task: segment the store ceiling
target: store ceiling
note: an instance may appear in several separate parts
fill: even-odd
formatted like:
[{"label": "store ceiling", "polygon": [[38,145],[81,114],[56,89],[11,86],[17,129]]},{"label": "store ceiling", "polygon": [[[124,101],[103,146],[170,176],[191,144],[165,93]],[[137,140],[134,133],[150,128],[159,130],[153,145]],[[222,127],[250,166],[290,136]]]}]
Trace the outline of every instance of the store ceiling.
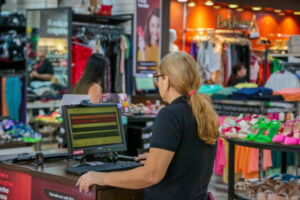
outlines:
[{"label": "store ceiling", "polygon": [[287,10],[300,11],[300,0],[212,0],[215,2],[224,3],[237,4],[241,6],[256,6],[267,7],[276,9]]}]

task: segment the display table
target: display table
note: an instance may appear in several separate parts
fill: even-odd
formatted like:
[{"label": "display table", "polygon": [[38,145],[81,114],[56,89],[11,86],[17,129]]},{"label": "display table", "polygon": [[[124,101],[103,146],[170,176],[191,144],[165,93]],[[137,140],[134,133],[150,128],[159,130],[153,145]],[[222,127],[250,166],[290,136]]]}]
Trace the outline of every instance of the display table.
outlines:
[{"label": "display table", "polygon": [[6,141],[0,140],[0,149],[7,149],[16,148],[23,147],[27,147],[32,145],[32,143],[27,143],[23,141],[12,141],[8,142]]},{"label": "display table", "polygon": [[76,161],[72,161],[62,160],[60,161],[46,162],[44,165],[28,164],[19,165],[7,163],[0,163],[0,187],[4,191],[2,195],[7,197],[7,199],[38,200],[58,199],[67,200],[83,199],[88,200],[138,200],[143,199],[143,190],[131,190],[118,188],[108,187],[92,186],[89,193],[79,192],[79,188],[75,186],[79,176],[77,176],[66,174],[65,169],[79,163]]},{"label": "display table", "polygon": [[235,194],[234,188],[235,162],[235,145],[246,146],[246,147],[257,148],[259,149],[259,171],[260,178],[262,178],[262,162],[263,150],[269,150],[280,151],[282,155],[281,164],[281,172],[282,174],[286,173],[287,164],[286,163],[286,159],[287,157],[286,152],[300,152],[300,146],[288,146],[280,144],[266,143],[261,143],[249,141],[239,140],[241,139],[226,138],[226,139],[229,144],[229,148],[228,169],[228,200],[239,199],[243,199],[241,200],[248,199],[243,196],[244,195]]}]

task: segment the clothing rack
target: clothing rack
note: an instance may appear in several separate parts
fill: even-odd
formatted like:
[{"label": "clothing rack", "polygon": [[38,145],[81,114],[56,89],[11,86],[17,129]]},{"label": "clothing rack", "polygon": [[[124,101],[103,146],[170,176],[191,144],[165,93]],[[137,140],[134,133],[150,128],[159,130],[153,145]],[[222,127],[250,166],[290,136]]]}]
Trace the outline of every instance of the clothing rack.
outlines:
[{"label": "clothing rack", "polygon": [[230,34],[235,35],[244,36],[244,33],[242,31],[236,30],[228,30],[222,29],[206,28],[200,28],[192,29],[188,28],[184,30],[184,35],[187,32],[204,32],[220,35]]}]

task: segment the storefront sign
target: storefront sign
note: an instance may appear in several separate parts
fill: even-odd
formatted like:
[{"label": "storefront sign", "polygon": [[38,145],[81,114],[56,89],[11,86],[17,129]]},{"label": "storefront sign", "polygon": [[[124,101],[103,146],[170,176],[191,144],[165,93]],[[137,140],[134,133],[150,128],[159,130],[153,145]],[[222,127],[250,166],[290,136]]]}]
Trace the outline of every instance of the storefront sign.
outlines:
[{"label": "storefront sign", "polygon": [[234,16],[231,18],[227,18],[227,19],[222,15],[218,15],[217,18],[217,29],[247,29],[251,26],[252,22],[253,21],[243,21],[240,17],[236,16]]},{"label": "storefront sign", "polygon": [[32,177],[27,174],[22,173],[8,170],[0,169],[0,200],[30,200],[31,198],[31,178]]},{"label": "storefront sign", "polygon": [[87,193],[83,192],[79,192],[79,188],[74,185],[69,185],[57,182],[53,182],[48,180],[42,179],[33,176],[32,181],[32,200],[75,200],[80,199],[91,200],[95,200],[96,198],[96,194],[94,186],[91,191]]},{"label": "storefront sign", "polygon": [[136,0],[136,30],[135,39],[136,43],[135,48],[135,73],[154,73],[157,71],[157,67],[159,62],[160,52],[161,22],[161,11],[160,6],[161,0]]},{"label": "storefront sign", "polygon": [[66,38],[68,34],[68,10],[64,10],[60,9],[62,10],[41,10],[40,32],[40,37],[55,38]]}]

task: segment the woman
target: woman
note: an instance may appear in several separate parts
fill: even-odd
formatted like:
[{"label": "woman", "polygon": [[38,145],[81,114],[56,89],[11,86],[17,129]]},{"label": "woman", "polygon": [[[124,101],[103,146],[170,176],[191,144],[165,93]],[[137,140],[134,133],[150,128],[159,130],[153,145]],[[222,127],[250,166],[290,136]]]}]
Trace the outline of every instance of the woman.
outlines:
[{"label": "woman", "polygon": [[247,70],[245,66],[241,63],[237,63],[239,64],[235,64],[232,68],[232,72],[229,80],[227,85],[228,87],[230,86],[234,86],[240,83],[244,83],[247,82],[246,76],[247,74]]},{"label": "woman", "polygon": [[145,28],[144,27],[145,35],[142,30],[138,31],[138,45],[139,49],[138,54],[138,61],[154,61],[158,64],[159,54],[159,46],[160,26],[159,9],[157,8],[153,8],[149,13],[146,21]]},{"label": "woman", "polygon": [[52,64],[51,63],[47,58],[46,60],[47,52],[47,47],[39,47],[38,50],[37,54],[39,59],[33,70],[30,74],[30,79],[33,81],[51,81],[52,78],[54,73]]},{"label": "woman", "polygon": [[86,94],[90,95],[90,96],[92,103],[100,103],[101,99],[102,88],[101,85],[103,86],[104,82],[105,67],[107,65],[105,57],[99,54],[92,54],[88,60],[83,74],[79,81],[73,86],[72,91],[73,94]]},{"label": "woman", "polygon": [[216,142],[218,135],[218,120],[217,115],[209,101],[201,95],[195,92],[200,86],[201,81],[194,58],[184,52],[179,51],[167,55],[162,61],[159,67],[159,75],[154,76],[159,88],[160,94],[164,101],[170,103],[170,105],[162,109],[159,113],[155,121],[149,154],[142,155],[138,159],[146,159],[144,166],[129,171],[105,173],[93,172],[89,172],[81,177],[77,182],[80,190],[87,191],[92,184],[103,185],[107,185],[116,187],[134,189],[145,188],[145,200],[157,199],[172,200],[176,199],[185,200],[207,200],[207,188],[212,174],[214,161],[216,153]]}]

